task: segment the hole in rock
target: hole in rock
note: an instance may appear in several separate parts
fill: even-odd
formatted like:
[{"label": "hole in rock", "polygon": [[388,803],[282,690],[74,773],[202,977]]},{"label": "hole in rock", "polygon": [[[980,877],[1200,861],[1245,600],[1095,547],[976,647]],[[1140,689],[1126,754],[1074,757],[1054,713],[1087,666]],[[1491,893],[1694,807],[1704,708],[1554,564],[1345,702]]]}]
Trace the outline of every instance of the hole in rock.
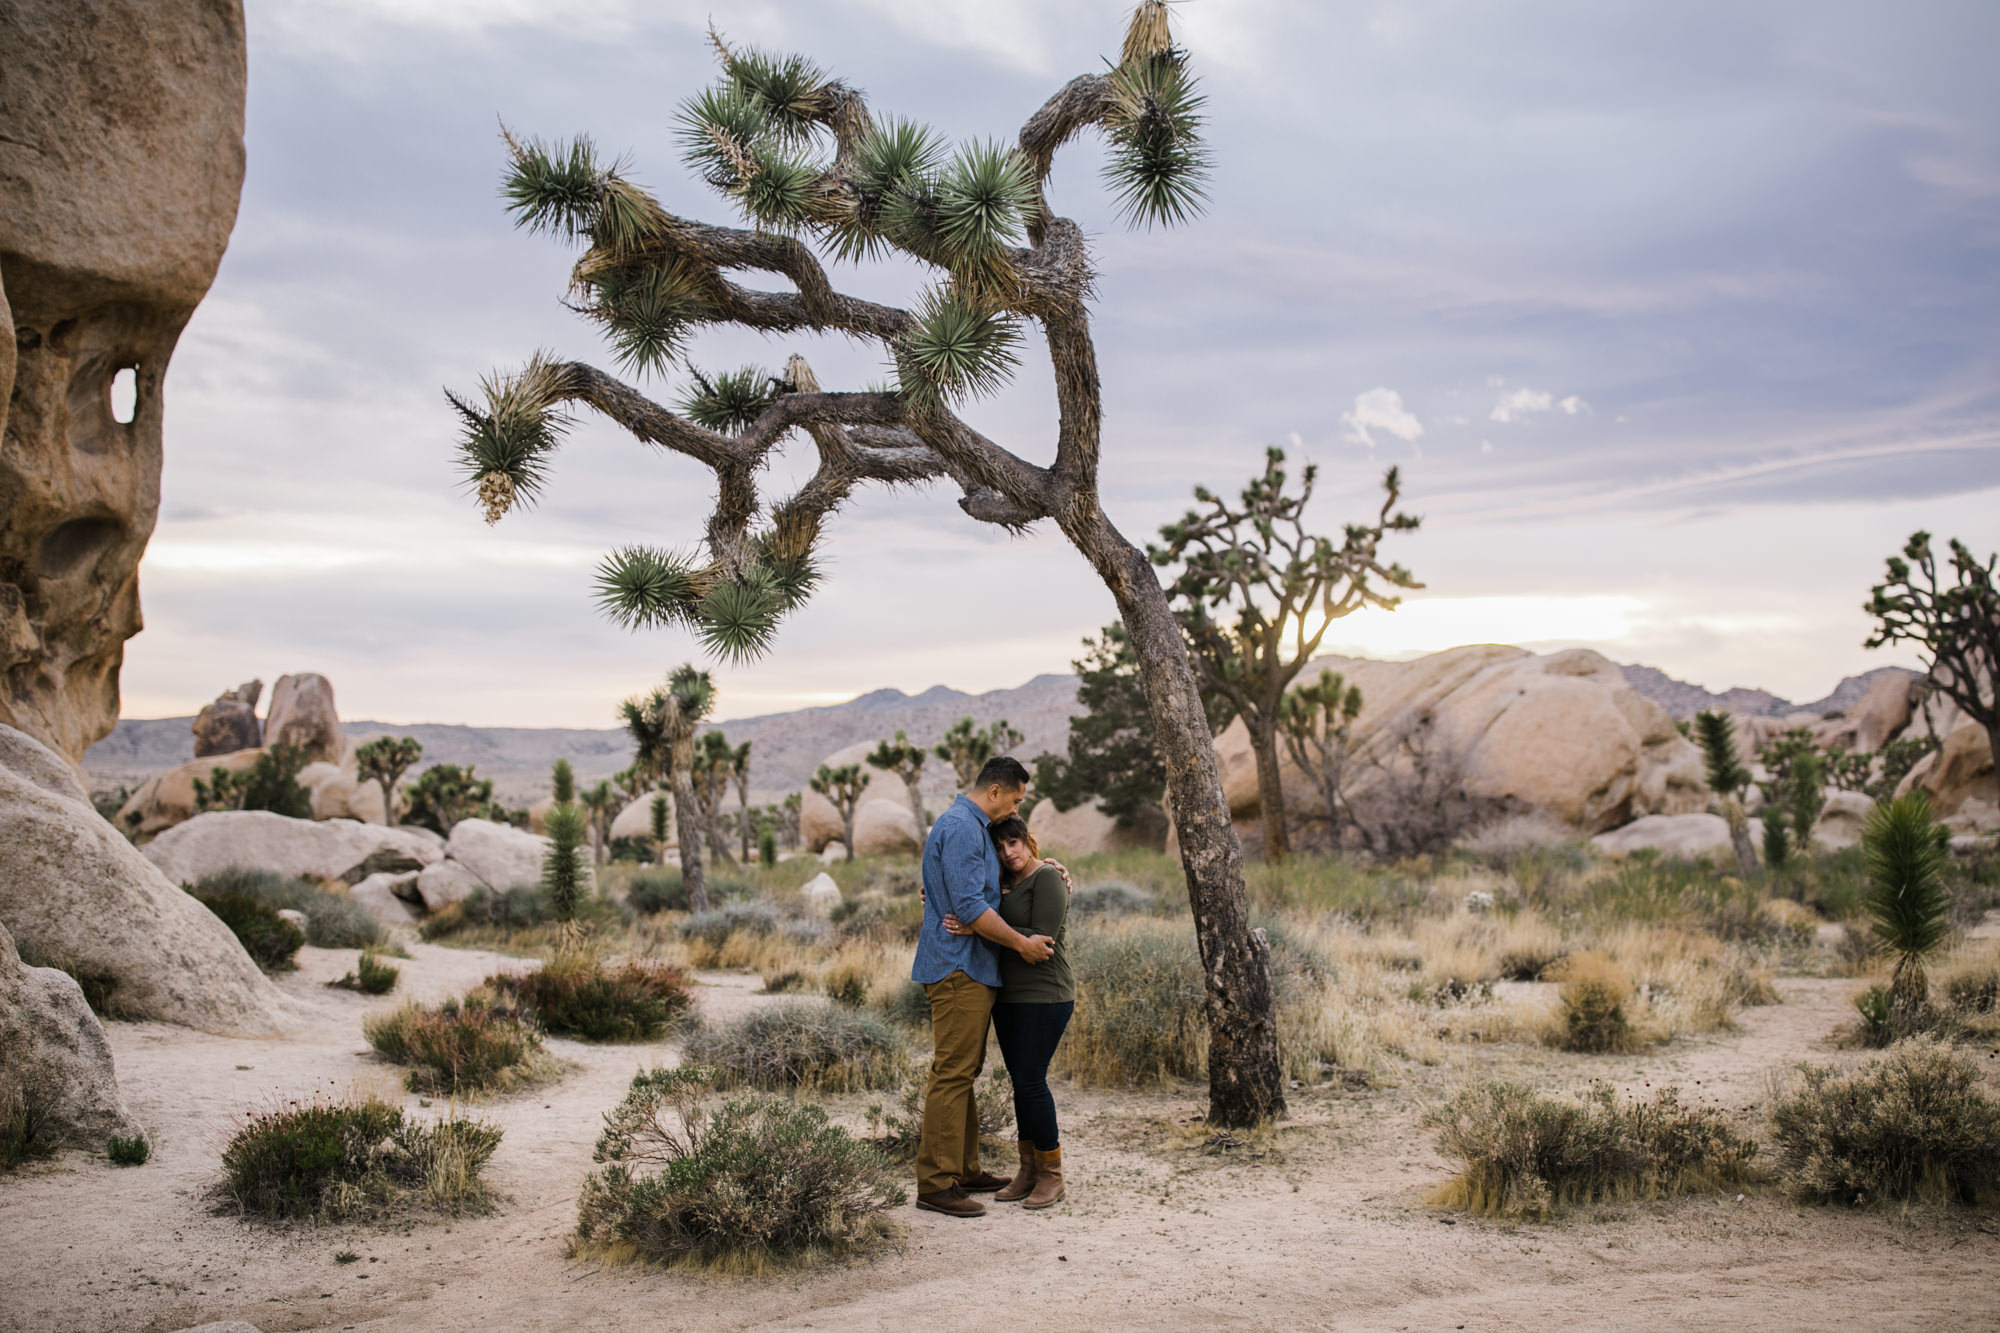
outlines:
[{"label": "hole in rock", "polygon": [[101,517],[88,517],[69,520],[48,533],[41,542],[37,560],[38,570],[43,577],[59,577],[68,573],[105,550],[120,538],[122,530],[117,521]]},{"label": "hole in rock", "polygon": [[138,394],[136,368],[126,367],[117,371],[111,381],[110,392],[111,411],[115,421],[121,424],[129,424],[135,419]]}]

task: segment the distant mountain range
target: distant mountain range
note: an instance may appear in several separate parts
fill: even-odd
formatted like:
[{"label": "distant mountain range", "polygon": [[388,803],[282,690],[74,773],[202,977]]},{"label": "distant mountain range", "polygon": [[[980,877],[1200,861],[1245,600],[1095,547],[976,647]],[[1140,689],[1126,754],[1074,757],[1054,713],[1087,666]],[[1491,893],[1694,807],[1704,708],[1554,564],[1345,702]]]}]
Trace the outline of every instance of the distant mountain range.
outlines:
[{"label": "distant mountain range", "polygon": [[[938,685],[914,697],[894,688],[874,691],[840,704],[730,721],[718,725],[734,742],[752,742],[752,800],[763,804],[803,787],[824,757],[858,742],[873,741],[902,730],[917,742],[930,745],[954,722],[969,715],[982,726],[1004,718],[1026,737],[1015,752],[1024,758],[1065,748],[1069,720],[1075,713],[1078,682],[1074,675],[1045,674],[1017,688],[970,694]],[[495,781],[495,797],[510,805],[526,805],[548,793],[549,769],[558,758],[569,758],[581,782],[592,783],[628,765],[632,749],[621,730],[487,727],[426,723],[402,725],[363,720],[343,723],[345,733],[356,742],[387,733],[414,737],[424,745],[424,763],[470,764]],[[1798,705],[1761,690],[1737,688],[1719,694],[1672,678],[1654,667],[1632,665],[1621,668],[1633,688],[1681,719],[1709,707],[1756,715],[1822,714],[1851,706],[1886,668],[1843,680],[1825,699]],[[191,717],[126,721],[88,751],[84,763],[96,787],[131,785],[193,758]],[[926,766],[926,803],[940,808],[954,788],[949,767],[935,760]]]}]

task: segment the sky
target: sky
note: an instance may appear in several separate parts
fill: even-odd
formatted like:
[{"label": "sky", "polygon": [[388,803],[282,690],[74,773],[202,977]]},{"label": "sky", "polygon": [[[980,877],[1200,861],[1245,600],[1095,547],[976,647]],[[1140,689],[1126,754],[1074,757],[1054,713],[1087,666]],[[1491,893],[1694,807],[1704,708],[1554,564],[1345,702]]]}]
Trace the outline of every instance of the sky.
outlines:
[{"label": "sky", "polygon": [[[1188,0],[1175,14],[1205,91],[1215,165],[1207,214],[1181,229],[1131,231],[1113,216],[1092,138],[1058,157],[1050,204],[1086,228],[1100,274],[1093,320],[1104,384],[1106,510],[1135,542],[1184,510],[1194,485],[1236,490],[1274,445],[1320,469],[1310,516],[1329,533],[1372,510],[1391,464],[1423,526],[1385,548],[1426,584],[1394,612],[1366,611],[1331,627],[1329,650],[1400,658],[1474,641],[1587,647],[1713,688],[1759,686],[1802,701],[1908,652],[1864,650],[1867,587],[1915,528],[2000,547],[2000,9],[1989,1],[1515,0]],[[601,0],[249,0],[248,176],[229,253],[170,365],[161,521],[140,570],[147,629],[127,646],[124,715],[184,715],[238,680],[310,670],[330,677],[346,717],[519,726],[611,726],[615,703],[701,651],[682,633],[620,631],[593,609],[591,574],[612,545],[691,543],[711,500],[707,473],[586,416],[570,435],[543,502],[488,529],[459,477],[446,398],[543,350],[611,368],[603,341],[561,303],[573,250],[514,228],[500,201],[501,125],[549,139],[587,133],[675,213],[729,224],[733,213],[678,162],[675,108],[715,76],[708,22],[733,42],[804,53],[869,96],[872,110],[922,119],[956,140],[1010,139],[1050,92],[1118,50],[1125,9],[1095,0]],[[723,719],[833,702],[883,687],[991,690],[1063,669],[1114,609],[1084,563],[1047,523],[1019,538],[966,519],[943,489],[861,495],[830,528],[827,583],[761,662],[716,668]],[[864,387],[884,374],[880,352],[846,341],[710,331],[693,348],[708,369],[805,355],[828,387]],[[1032,336],[1016,382],[966,413],[988,435],[1037,463],[1054,456],[1052,378]],[[926,281],[913,264],[834,268],[843,291],[902,304]],[[684,375],[639,384],[671,403]],[[798,477],[796,446],[769,483]]]}]

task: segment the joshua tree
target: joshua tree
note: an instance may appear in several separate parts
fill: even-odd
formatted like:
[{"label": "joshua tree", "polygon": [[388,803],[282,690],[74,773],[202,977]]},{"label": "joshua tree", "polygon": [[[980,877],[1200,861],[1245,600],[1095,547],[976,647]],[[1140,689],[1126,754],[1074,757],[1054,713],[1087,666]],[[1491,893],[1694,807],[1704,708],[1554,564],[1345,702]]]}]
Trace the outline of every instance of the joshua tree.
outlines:
[{"label": "joshua tree", "polygon": [[650,840],[653,846],[656,864],[665,864],[665,850],[668,844],[668,822],[670,810],[669,798],[665,792],[656,792],[652,797],[648,811]]},{"label": "joshua tree", "polygon": [[1316,681],[1293,687],[1283,698],[1279,711],[1279,728],[1294,763],[1309,776],[1321,796],[1331,849],[1338,851],[1341,845],[1342,789],[1351,727],[1364,705],[1360,687],[1346,683],[1342,674],[1323,669]]},{"label": "joshua tree", "polygon": [[702,824],[706,833],[710,854],[718,863],[732,860],[724,835],[722,803],[732,779],[736,752],[722,732],[712,730],[699,736],[693,751],[691,771],[695,796],[700,806]]},{"label": "joshua tree", "polygon": [[1897,959],[1890,990],[1892,1019],[1903,1031],[1919,1027],[1928,1003],[1928,983],[1922,960],[1944,942],[1950,931],[1950,896],[1944,882],[1944,871],[1950,857],[1947,831],[1933,822],[1926,796],[1914,791],[1901,798],[1876,806],[1865,823],[1862,842],[1870,881],[1865,902],[1881,945]]},{"label": "joshua tree", "polygon": [[1902,557],[1887,560],[1887,581],[1874,587],[1865,609],[1880,622],[1864,645],[1875,649],[1901,640],[1917,643],[1924,657],[1927,687],[1951,699],[1965,716],[1985,729],[1996,769],[2000,773],[2000,591],[1995,582],[1996,554],[1980,564],[1969,548],[1954,538],[1949,544],[1953,584],[1941,584],[1929,533],[1918,531],[1908,540]]},{"label": "joshua tree", "polygon": [[385,807],[385,823],[392,828],[398,825],[398,786],[404,773],[421,759],[423,749],[422,744],[412,737],[393,738],[388,736],[379,736],[359,746],[355,753],[358,774],[362,779],[376,781],[382,790]]},{"label": "joshua tree", "polygon": [[904,784],[921,832],[928,829],[930,823],[921,792],[921,775],[927,756],[923,747],[909,742],[904,731],[898,730],[892,740],[882,740],[874,751],[866,757],[866,763],[875,768],[895,774]]},{"label": "joshua tree", "polygon": [[[1816,824],[1825,804],[1824,783],[1826,764],[1808,728],[1795,728],[1773,739],[1765,746],[1760,759],[1773,777],[1758,784],[1766,799],[1764,814],[1767,849],[1775,845],[1807,855],[1811,851]],[[1782,833],[1773,844],[1773,820]]]},{"label": "joshua tree", "polygon": [[749,800],[750,756],[753,742],[746,741],[735,747],[731,754],[728,774],[738,800],[737,825],[741,840],[741,858],[746,867],[750,862],[753,825]]},{"label": "joshua tree", "polygon": [[456,824],[491,805],[493,784],[491,780],[478,778],[472,764],[461,769],[455,764],[439,763],[426,770],[416,782],[404,788],[408,801],[407,813],[414,820],[428,825],[447,837]]},{"label": "joshua tree", "polygon": [[[690,334],[712,324],[782,335],[846,335],[875,345],[894,367],[890,388],[827,393],[796,354],[779,374],[689,375],[676,413],[589,363],[534,357],[523,370],[487,380],[480,404],[452,399],[462,416],[461,459],[490,521],[542,491],[572,403],[603,413],[638,439],[695,460],[716,474],[717,503],[695,555],[636,545],[612,554],[600,573],[603,604],[629,627],[682,624],[730,661],[764,652],[783,618],[812,592],[825,524],[858,485],[956,484],[967,516],[1014,531],[1052,520],[1110,590],[1141,664],[1199,938],[1210,1030],[1210,1116],[1219,1125],[1257,1124],[1285,1107],[1267,947],[1250,929],[1242,870],[1195,677],[1171,607],[1145,556],[1112,525],[1099,499],[1102,402],[1090,319],[1095,269],[1083,228],[1048,211],[1044,188],[1060,148],[1093,127],[1107,139],[1106,182],[1131,223],[1184,223],[1201,210],[1207,166],[1196,83],[1171,35],[1165,0],[1140,0],[1114,65],[1069,81],[1026,121],[1015,143],[971,142],[952,153],[932,130],[872,114],[860,92],[801,59],[717,46],[723,77],[682,106],[680,135],[690,167],[745,215],[748,228],[717,226],[671,215],[582,138],[563,146],[507,139],[511,162],[504,189],[518,223],[585,245],[571,284],[577,308],[604,328],[620,361],[634,373],[663,374],[686,358]],[[1059,420],[1046,468],[980,433],[960,413],[967,399],[1003,385],[1016,365],[1024,321],[1037,323],[1051,360]],[[813,244],[840,260],[906,255],[935,279],[906,309],[837,292]],[[812,441],[818,469],[801,487],[772,505],[757,490],[773,451],[802,432]],[[739,284],[744,273],[776,274],[773,291]]]},{"label": "joshua tree", "polygon": [[961,790],[968,788],[989,758],[1007,753],[1025,738],[1003,718],[982,729],[971,716],[962,718],[945,732],[940,742],[933,750],[934,755],[952,766]]},{"label": "joshua tree", "polygon": [[1751,773],[1741,762],[1735,745],[1733,724],[1728,714],[1717,710],[1704,710],[1694,719],[1694,731],[1704,757],[1708,784],[1727,823],[1740,874],[1746,878],[1756,873],[1757,861],[1742,797],[1751,782]]},{"label": "joshua tree", "polygon": [[608,850],[609,827],[617,812],[618,793],[609,780],[602,780],[579,793],[578,802],[585,813],[595,865],[601,867],[605,862]]},{"label": "joshua tree", "polygon": [[566,758],[558,758],[552,768],[552,795],[556,805],[573,804],[575,800],[575,779],[573,767]]},{"label": "joshua tree", "polygon": [[843,823],[845,859],[854,860],[854,821],[859,799],[867,784],[859,765],[852,764],[834,768],[823,763],[809,782],[811,789],[826,798],[834,807]]},{"label": "joshua tree", "polygon": [[663,776],[672,792],[683,878],[691,910],[707,910],[708,899],[702,865],[700,816],[692,778],[696,729],[714,706],[714,688],[709,673],[686,663],[674,671],[665,684],[644,695],[625,700],[620,707],[621,718],[635,743],[635,766],[647,774],[655,786]]},{"label": "joshua tree", "polygon": [[558,922],[573,922],[582,895],[586,871],[581,850],[585,832],[584,813],[572,802],[563,801],[553,806],[548,813],[545,825],[548,844],[543,863],[543,884]]},{"label": "joshua tree", "polygon": [[1372,523],[1346,526],[1343,544],[1308,532],[1302,517],[1318,475],[1314,464],[1303,468],[1298,495],[1287,495],[1283,450],[1270,448],[1264,472],[1243,488],[1237,508],[1200,486],[1194,491],[1201,508],[1160,529],[1164,545],[1148,548],[1155,565],[1180,569],[1167,591],[1175,601],[1203,686],[1225,698],[1244,722],[1256,762],[1265,858],[1281,862],[1289,852],[1279,758],[1280,714],[1287,687],[1311,659],[1334,621],[1368,605],[1392,610],[1401,600],[1381,588],[1422,588],[1400,565],[1382,565],[1376,553],[1386,533],[1417,529],[1420,519],[1395,510],[1400,496],[1399,471],[1391,467],[1384,479],[1385,498]]},{"label": "joshua tree", "polygon": [[794,791],[787,794],[779,806],[773,808],[779,819],[779,830],[781,839],[787,848],[797,848],[802,842],[801,828],[802,792]]}]

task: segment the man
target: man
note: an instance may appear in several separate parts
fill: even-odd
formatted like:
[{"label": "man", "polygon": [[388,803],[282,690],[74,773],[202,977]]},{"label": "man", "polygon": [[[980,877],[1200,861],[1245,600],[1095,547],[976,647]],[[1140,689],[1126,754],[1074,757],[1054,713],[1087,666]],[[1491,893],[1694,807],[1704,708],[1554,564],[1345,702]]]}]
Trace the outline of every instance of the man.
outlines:
[{"label": "man", "polygon": [[[1032,964],[1048,959],[1052,943],[1046,936],[1022,936],[1000,917],[1000,861],[988,831],[992,823],[1016,813],[1025,796],[1030,774],[1017,759],[997,756],[984,766],[968,792],[960,795],[932,826],[923,853],[924,917],[911,977],[924,986],[931,1005],[934,1048],[917,1162],[917,1208],[957,1217],[982,1217],[986,1208],[969,1194],[1002,1189],[1009,1180],[981,1170],[974,1084],[983,1066],[989,1024],[1001,977],[992,948],[1011,948]],[[943,926],[946,914],[970,925],[973,935],[952,935]]]}]

